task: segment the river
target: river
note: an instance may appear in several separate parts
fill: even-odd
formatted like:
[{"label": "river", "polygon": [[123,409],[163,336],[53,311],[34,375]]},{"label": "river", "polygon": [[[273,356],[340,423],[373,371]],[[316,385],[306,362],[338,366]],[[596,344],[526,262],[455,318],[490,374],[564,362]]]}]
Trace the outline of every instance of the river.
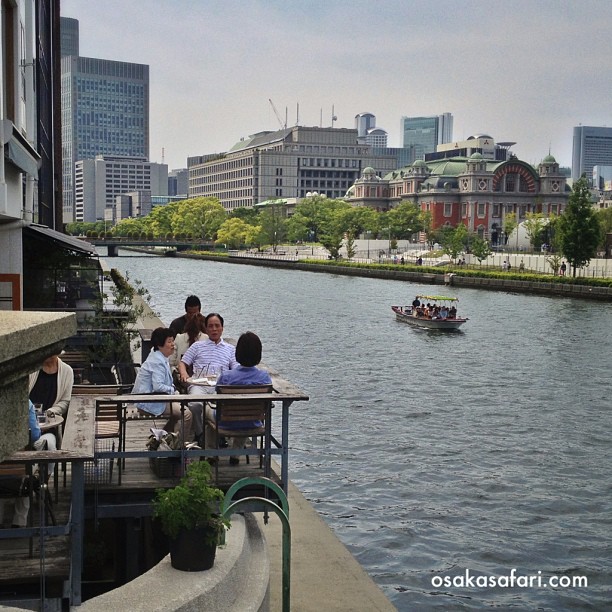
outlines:
[{"label": "river", "polygon": [[[610,385],[612,349],[612,304],[458,288],[451,291],[460,299],[460,313],[470,318],[462,333],[449,334],[421,331],[395,321],[389,305],[413,300],[414,293],[441,292],[437,286],[183,259],[132,256],[108,259],[108,264],[141,281],[152,295],[152,305],[166,323],[183,312],[184,298],[194,292],[202,301],[204,312],[220,312],[225,318],[225,336],[236,338],[247,329],[259,333],[264,346],[264,361],[310,394],[310,401],[292,406],[290,422],[290,477],[399,610],[472,610],[481,609],[600,610],[612,608],[612,420]],[[588,586],[568,586],[585,576]]]}]

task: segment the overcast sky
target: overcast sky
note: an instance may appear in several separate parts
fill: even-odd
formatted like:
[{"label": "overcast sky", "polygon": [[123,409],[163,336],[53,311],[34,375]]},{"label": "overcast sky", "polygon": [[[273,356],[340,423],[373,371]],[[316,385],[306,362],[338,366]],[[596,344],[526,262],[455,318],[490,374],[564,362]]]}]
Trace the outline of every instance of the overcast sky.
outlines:
[{"label": "overcast sky", "polygon": [[335,127],[353,128],[356,113],[371,112],[389,135],[389,146],[400,146],[400,117],[451,113],[454,117],[454,141],[485,132],[498,141],[516,141],[513,151],[520,159],[537,164],[550,151],[561,165],[571,166],[572,128],[578,125],[612,125],[612,0],[509,0],[505,1],[441,0],[431,3],[408,0],[118,0],[61,0],[62,15],[80,20],[80,55],[148,64],[150,68],[150,161],[162,162],[162,147],[170,169],[185,167],[187,156],[227,151],[238,139],[260,131],[279,129],[279,122],[268,99],[273,101],[284,123],[287,108],[288,125],[296,125],[298,103],[300,125],[315,126],[331,126],[332,106],[337,117]]}]

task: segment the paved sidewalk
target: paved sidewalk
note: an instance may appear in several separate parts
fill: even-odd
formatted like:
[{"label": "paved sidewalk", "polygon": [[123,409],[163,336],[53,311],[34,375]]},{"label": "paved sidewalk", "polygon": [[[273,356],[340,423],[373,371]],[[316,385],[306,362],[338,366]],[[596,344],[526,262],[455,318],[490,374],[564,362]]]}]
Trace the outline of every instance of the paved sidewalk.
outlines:
[{"label": "paved sidewalk", "polygon": [[[338,612],[347,611],[392,611],[397,610],[294,485],[290,483],[289,489],[290,522],[292,531],[291,580],[291,609],[296,612],[319,611]],[[269,525],[263,525],[263,514],[256,513],[257,518],[267,541],[270,557],[270,611],[275,612],[282,610],[282,528],[280,520],[275,514],[270,514]]]}]

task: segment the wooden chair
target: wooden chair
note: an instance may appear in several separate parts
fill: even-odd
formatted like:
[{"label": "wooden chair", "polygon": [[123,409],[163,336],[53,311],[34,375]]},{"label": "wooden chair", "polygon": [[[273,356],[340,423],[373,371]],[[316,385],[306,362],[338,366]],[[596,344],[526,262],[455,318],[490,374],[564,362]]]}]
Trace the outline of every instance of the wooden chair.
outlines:
[{"label": "wooden chair", "polygon": [[[206,419],[206,426],[210,427],[215,433],[215,448],[220,449],[220,437],[250,439],[252,448],[259,448],[260,467],[262,467],[264,452],[264,439],[269,423],[271,404],[270,399],[261,399],[245,400],[228,398],[227,400],[218,398],[216,402],[216,420]],[[267,385],[220,385],[216,387],[216,392],[221,395],[271,393],[273,389],[271,384]],[[240,427],[240,423],[245,423],[261,422],[260,426]],[[218,481],[218,460],[216,466],[216,476]],[[246,454],[246,460],[249,464],[249,454]],[[258,438],[262,441],[257,445]],[[266,464],[266,470],[270,467]]]}]

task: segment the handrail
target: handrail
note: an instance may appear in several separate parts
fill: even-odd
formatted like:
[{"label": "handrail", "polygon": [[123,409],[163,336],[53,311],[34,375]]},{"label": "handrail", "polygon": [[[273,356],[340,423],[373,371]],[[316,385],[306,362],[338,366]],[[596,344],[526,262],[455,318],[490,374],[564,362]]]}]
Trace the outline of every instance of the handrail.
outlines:
[{"label": "handrail", "polygon": [[[288,515],[289,506],[286,495],[278,485],[269,479],[260,477],[250,477],[239,480],[230,487],[222,503],[221,514],[223,518],[227,518],[241,507],[255,501],[262,504],[275,512],[280,518],[283,530],[282,543],[282,611],[290,612],[290,572],[291,550],[291,528]],[[281,508],[271,500],[260,497],[248,497],[233,502],[232,497],[239,490],[252,484],[258,484],[273,490],[278,494],[281,504]]]}]

